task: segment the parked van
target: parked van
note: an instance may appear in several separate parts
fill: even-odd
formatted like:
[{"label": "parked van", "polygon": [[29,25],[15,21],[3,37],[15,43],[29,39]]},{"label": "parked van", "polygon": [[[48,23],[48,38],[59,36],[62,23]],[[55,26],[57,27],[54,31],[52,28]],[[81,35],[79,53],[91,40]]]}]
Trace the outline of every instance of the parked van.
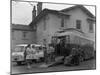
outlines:
[{"label": "parked van", "polygon": [[23,62],[25,62],[24,54],[25,48],[28,44],[18,44],[20,45],[16,45],[16,47],[15,47],[13,52],[12,53],[12,61],[17,63],[19,65]]},{"label": "parked van", "polygon": [[[25,63],[25,54],[24,54],[26,47],[28,44],[18,44],[20,45],[16,45],[16,47],[15,47],[13,52],[12,53],[12,62],[15,62],[19,65],[23,63],[24,61]],[[31,49],[34,48],[35,51],[36,49],[35,54],[33,51],[33,54],[29,54],[33,56],[30,56],[32,61],[34,60],[38,61],[44,58],[44,54],[43,47],[42,45],[34,44],[30,44],[31,48]],[[34,46],[35,47],[33,47],[33,46]]]}]

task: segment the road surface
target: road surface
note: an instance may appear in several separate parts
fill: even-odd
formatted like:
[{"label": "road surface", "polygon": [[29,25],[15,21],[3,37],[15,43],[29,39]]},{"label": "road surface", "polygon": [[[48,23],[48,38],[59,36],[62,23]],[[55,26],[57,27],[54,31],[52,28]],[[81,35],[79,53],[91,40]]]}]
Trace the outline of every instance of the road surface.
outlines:
[{"label": "road surface", "polygon": [[21,66],[14,64],[16,63],[12,63],[11,70],[11,74],[15,74],[24,73],[31,73],[44,72],[48,72],[53,71],[51,72],[56,71],[65,71],[78,70],[84,70],[95,69],[95,60],[94,59],[86,61],[82,62],[79,66],[66,66],[62,64],[51,67],[46,68],[42,68],[38,67],[40,65],[44,63],[36,63],[38,64],[33,63],[31,69],[28,69],[26,65],[19,65]]}]

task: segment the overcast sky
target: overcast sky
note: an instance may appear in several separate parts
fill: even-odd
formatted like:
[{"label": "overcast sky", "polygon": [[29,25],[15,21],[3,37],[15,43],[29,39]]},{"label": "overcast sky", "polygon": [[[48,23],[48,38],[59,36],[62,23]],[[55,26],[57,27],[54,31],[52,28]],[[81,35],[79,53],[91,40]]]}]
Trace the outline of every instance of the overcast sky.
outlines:
[{"label": "overcast sky", "polygon": [[[32,20],[32,13],[33,7],[30,5],[33,4],[31,5],[35,5],[35,7],[37,3],[35,2],[31,2],[31,4],[30,3],[28,2],[20,2],[16,1],[18,2],[12,1],[12,23],[17,24],[21,24],[28,25]],[[43,7],[42,5],[43,8],[42,9],[46,8],[55,10],[59,10],[73,6],[74,5],[62,4],[56,4],[52,3],[54,4],[50,3],[43,3]],[[95,7],[93,6],[85,6],[94,16],[95,14]]]}]

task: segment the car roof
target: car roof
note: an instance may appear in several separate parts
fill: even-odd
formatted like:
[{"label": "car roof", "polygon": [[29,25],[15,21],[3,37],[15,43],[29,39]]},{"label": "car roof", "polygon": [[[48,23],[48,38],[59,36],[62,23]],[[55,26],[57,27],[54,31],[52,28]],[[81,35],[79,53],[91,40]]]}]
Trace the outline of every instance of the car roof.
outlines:
[{"label": "car roof", "polygon": [[33,45],[36,47],[41,47],[39,46],[45,47],[43,45],[37,44],[30,44]]},{"label": "car roof", "polygon": [[[44,45],[36,44],[30,44],[32,47],[34,45],[36,47],[41,47],[39,46],[46,47]],[[29,44],[17,44],[19,45],[15,45],[18,46],[27,46]]]},{"label": "car roof", "polygon": [[32,44],[31,45],[37,46],[41,46],[43,45],[36,44]]},{"label": "car roof", "polygon": [[17,44],[19,45],[15,45],[18,46],[27,46],[29,44]]}]

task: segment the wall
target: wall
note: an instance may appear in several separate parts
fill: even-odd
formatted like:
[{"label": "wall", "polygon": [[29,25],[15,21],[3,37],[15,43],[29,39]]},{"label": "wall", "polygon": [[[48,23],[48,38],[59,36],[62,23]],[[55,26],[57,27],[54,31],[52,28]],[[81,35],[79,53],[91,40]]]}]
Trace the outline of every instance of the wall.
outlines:
[{"label": "wall", "polygon": [[[57,16],[59,15],[51,14],[49,12],[49,14],[45,16],[45,20],[43,17],[37,24],[37,43],[40,43],[40,45],[43,41],[43,39],[46,39],[49,44],[51,41],[51,37],[55,35],[55,32],[60,30],[61,26],[61,17]],[[44,31],[44,26],[46,23],[46,28]],[[64,22],[68,23],[66,21]],[[65,24],[67,25],[69,24]],[[68,26],[66,26],[66,27],[67,27]]]},{"label": "wall", "polygon": [[[49,43],[51,41],[51,37],[53,36],[55,32],[60,30],[62,27],[61,26],[61,17],[59,17],[59,15],[54,14],[50,13],[44,17],[47,19],[42,18],[37,24],[37,43],[40,43],[40,45],[43,41],[43,39],[48,39],[46,41]],[[66,13],[70,15],[70,17],[69,18],[65,18],[65,25],[64,23],[65,26],[63,28],[76,28],[76,20],[82,20],[82,26],[81,24],[82,28],[81,26],[82,29],[81,29],[86,35],[86,37],[91,38],[89,39],[94,40],[94,36],[95,38],[94,33],[90,33],[89,30],[89,23],[87,22],[87,18],[89,18],[89,16],[84,13],[80,8],[76,8],[78,9],[74,9]],[[44,24],[46,24],[46,30],[44,30]]]},{"label": "wall", "polygon": [[[70,19],[69,23],[67,27],[70,28],[76,28],[76,20],[82,20],[82,27],[81,28],[83,29],[81,29],[85,34],[86,32],[86,36],[87,34],[89,38],[93,40],[95,39],[95,33],[94,35],[95,31],[94,33],[90,33],[89,30],[89,23],[87,22],[87,18],[90,18],[88,15],[83,12],[80,8],[76,8],[76,9],[71,10],[67,12],[64,13],[66,13],[70,15],[71,15],[70,18]],[[95,26],[94,24],[94,28],[95,30]]]},{"label": "wall", "polygon": [[[12,33],[11,38],[11,49],[14,49],[15,45],[20,44],[25,44],[36,43],[36,33],[33,31],[28,31],[16,30],[12,30],[11,35]],[[26,36],[24,37],[23,31],[24,32],[26,32]]]}]

